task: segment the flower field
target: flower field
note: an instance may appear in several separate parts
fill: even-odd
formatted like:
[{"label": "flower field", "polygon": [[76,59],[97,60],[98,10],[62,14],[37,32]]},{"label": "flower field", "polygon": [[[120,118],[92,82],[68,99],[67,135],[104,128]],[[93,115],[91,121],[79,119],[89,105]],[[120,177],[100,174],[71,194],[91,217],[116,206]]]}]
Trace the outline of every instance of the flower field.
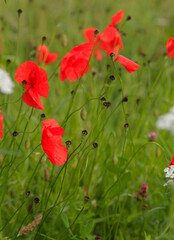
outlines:
[{"label": "flower field", "polygon": [[174,26],[174,3],[170,0],[163,1],[155,0],[139,1],[117,0],[101,1],[55,0],[0,0],[0,240],[26,239],[31,240],[142,240],[174,240],[174,206],[174,151],[173,147],[174,135]]}]

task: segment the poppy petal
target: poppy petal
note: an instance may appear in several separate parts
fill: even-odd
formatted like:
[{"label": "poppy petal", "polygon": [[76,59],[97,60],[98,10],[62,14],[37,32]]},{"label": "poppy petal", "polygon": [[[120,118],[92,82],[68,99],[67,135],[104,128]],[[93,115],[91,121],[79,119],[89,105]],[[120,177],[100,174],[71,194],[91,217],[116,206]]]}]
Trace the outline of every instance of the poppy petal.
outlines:
[{"label": "poppy petal", "polygon": [[115,59],[114,61],[117,61],[121,63],[126,69],[129,73],[131,73],[137,70],[140,66],[134,62],[125,57],[121,55],[118,55]]},{"label": "poppy petal", "polygon": [[48,54],[45,61],[46,64],[54,62],[58,57],[58,54],[56,53],[48,53]]},{"label": "poppy petal", "polygon": [[121,10],[118,12],[114,15],[113,15],[111,19],[112,25],[114,25],[122,21],[124,14],[123,10]]},{"label": "poppy petal", "polygon": [[172,57],[174,57],[174,38],[169,38],[167,42],[167,46],[166,44],[167,50],[167,56],[171,58]]},{"label": "poppy petal", "polygon": [[44,109],[44,107],[40,99],[39,95],[35,89],[34,88],[30,88],[23,96],[23,101],[28,105],[34,108],[39,109]]}]

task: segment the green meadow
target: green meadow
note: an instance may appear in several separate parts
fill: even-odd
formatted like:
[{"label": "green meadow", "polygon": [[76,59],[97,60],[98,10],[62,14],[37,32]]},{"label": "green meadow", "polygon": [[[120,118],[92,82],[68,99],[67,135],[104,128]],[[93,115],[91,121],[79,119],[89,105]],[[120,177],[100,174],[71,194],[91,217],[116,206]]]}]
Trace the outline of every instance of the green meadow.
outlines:
[{"label": "green meadow", "polygon": [[[174,136],[170,130],[157,129],[156,124],[159,116],[166,114],[174,104],[174,59],[166,56],[166,44],[168,39],[174,37],[174,1],[146,0],[147,1],[134,0],[82,1],[76,0],[0,0],[0,31],[1,41],[0,68],[6,70],[10,75],[15,85],[13,94],[8,95],[0,92],[0,109],[3,114],[3,136],[0,140],[0,240],[26,239],[31,240],[138,240],[174,240],[174,188],[172,183],[164,186],[167,181],[164,171],[174,156]],[[73,82],[68,80],[60,81],[60,67],[61,59],[74,47],[87,41],[83,34],[83,29],[94,26],[101,34],[111,21],[111,17],[122,9],[124,10],[124,18],[118,25],[124,48],[118,53],[141,65],[136,72],[130,73],[118,62],[113,62],[113,58],[103,52],[101,61],[97,61],[93,55],[89,60],[90,66],[88,73]],[[22,99],[24,92],[23,86],[15,80],[15,73],[18,67],[26,61],[36,61],[36,52],[37,46],[44,44],[48,46],[50,52],[59,53],[58,59],[54,63],[38,65],[47,72],[49,87],[49,93],[47,98],[41,98],[44,108],[40,110],[31,107],[24,103]],[[65,164],[58,166],[52,164],[41,146],[42,130],[42,119],[41,114],[45,114],[45,119],[55,119],[65,132],[62,138],[62,144],[68,148],[68,159]],[[153,131],[158,132],[158,137],[151,142],[147,134]],[[139,193],[143,183],[147,183],[148,187],[143,196]],[[83,130],[87,131],[88,135],[82,134]],[[109,106],[105,106],[104,102],[109,102]],[[130,20],[126,20],[128,16],[132,16]],[[0,85],[4,81],[0,78]],[[111,81],[112,74],[115,79]],[[17,12],[21,9],[22,13]]]}]

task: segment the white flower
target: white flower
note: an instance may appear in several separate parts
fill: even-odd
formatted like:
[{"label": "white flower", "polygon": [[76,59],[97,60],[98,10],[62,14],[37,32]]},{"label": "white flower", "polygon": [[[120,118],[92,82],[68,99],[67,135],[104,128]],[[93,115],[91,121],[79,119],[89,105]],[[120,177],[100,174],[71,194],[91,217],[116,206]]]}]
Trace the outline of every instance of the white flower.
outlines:
[{"label": "white flower", "polygon": [[166,114],[159,117],[156,123],[156,127],[160,129],[167,130],[171,131],[172,134],[174,134],[174,107],[172,107],[171,109],[170,107],[169,113]]},{"label": "white flower", "polygon": [[2,69],[0,69],[0,92],[4,93],[5,94],[12,94],[13,92],[14,84],[9,74],[9,73]]},{"label": "white flower", "polygon": [[174,165],[170,165],[169,167],[164,169],[165,174],[166,172],[165,177],[168,178],[170,179],[162,186],[167,186],[169,182],[174,181],[171,179],[174,179]]}]

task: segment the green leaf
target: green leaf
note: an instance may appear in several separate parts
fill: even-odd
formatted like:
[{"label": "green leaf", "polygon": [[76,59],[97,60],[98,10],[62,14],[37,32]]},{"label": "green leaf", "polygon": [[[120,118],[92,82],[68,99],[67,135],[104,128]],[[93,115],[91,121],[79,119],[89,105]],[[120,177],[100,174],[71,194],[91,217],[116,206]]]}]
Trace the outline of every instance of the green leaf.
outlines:
[{"label": "green leaf", "polygon": [[89,220],[80,226],[80,233],[82,237],[87,237],[87,235],[91,233],[94,227],[94,223],[93,219],[89,219]]},{"label": "green leaf", "polygon": [[69,223],[67,215],[65,213],[61,213],[61,217],[63,222],[65,223],[63,224],[67,227],[65,228],[69,228]]}]

